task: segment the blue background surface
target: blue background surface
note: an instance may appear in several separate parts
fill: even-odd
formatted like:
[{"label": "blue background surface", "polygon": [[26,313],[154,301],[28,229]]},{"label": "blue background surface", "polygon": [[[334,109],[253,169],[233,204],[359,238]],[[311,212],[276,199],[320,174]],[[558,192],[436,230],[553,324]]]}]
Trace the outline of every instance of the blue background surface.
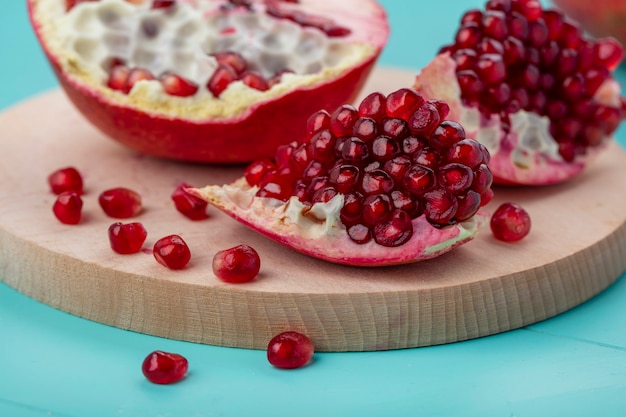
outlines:
[{"label": "blue background surface", "polygon": [[[590,301],[555,318],[521,329],[480,339],[434,347],[382,352],[354,353],[317,353],[309,366],[293,371],[278,370],[267,363],[264,351],[224,348],[168,340],[116,329],[63,313],[26,297],[0,283],[0,417],[173,416],[268,416],[272,415],[323,416],[436,416],[527,417],[560,416],[626,416],[626,281],[623,276],[612,287]],[[449,42],[462,10],[483,4],[478,0],[441,0],[429,3],[383,0],[393,28],[390,43],[380,59],[380,65],[417,69],[425,65],[443,43]],[[58,87],[30,29],[24,0],[3,1],[0,16],[0,111],[45,90]],[[189,359],[190,371],[186,379],[169,387],[147,383],[139,369],[144,356],[157,349],[181,353]],[[616,137],[623,146],[626,142],[623,127]],[[623,67],[618,72],[619,81],[626,80]]]}]

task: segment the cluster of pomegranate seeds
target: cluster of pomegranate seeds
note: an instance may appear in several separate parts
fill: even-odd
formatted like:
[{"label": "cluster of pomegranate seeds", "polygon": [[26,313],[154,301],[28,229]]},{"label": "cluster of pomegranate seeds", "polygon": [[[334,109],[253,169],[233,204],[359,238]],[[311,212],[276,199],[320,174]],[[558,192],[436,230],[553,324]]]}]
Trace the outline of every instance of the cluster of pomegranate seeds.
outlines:
[{"label": "cluster of pomegranate seeds", "polygon": [[65,191],[59,195],[53,205],[53,212],[57,219],[62,223],[70,225],[74,225],[79,223],[81,219],[83,202],[79,194],[73,191]]},{"label": "cluster of pomegranate seeds", "polygon": [[126,223],[116,222],[111,225],[108,230],[109,241],[112,250],[120,254],[131,254],[138,253],[141,249],[147,237],[147,232],[143,225],[138,222]]},{"label": "cluster of pomegranate seeds", "polygon": [[493,235],[498,239],[507,242],[515,242],[520,240],[529,234],[531,227],[531,220],[529,215],[526,210],[516,203],[506,202],[499,206],[493,214],[491,218],[490,225]]},{"label": "cluster of pomegranate seeds", "polygon": [[182,214],[188,218],[195,221],[202,220],[208,218],[207,209],[208,203],[198,197],[188,192],[185,190],[192,187],[186,183],[180,183],[171,196],[177,210]]},{"label": "cluster of pomegranate seeds", "polygon": [[258,187],[257,196],[286,201],[293,196],[305,204],[325,203],[341,193],[345,199],[340,217],[350,237],[355,243],[364,244],[373,239],[379,244],[390,247],[404,244],[411,238],[413,231],[412,219],[424,214],[427,220],[437,228],[469,220],[493,196],[491,191],[492,175],[488,168],[489,152],[475,140],[466,138],[461,124],[446,120],[449,108],[444,102],[437,100],[426,101],[413,89],[401,89],[386,96],[380,93],[372,93],[361,102],[358,109],[349,105],[341,106],[331,114],[321,110],[308,118],[306,139],[279,147],[273,160],[259,160],[246,167],[244,175],[249,185]]},{"label": "cluster of pomegranate seeds", "polygon": [[621,106],[615,107],[597,102],[593,97],[604,82],[612,78],[611,72],[622,60],[623,48],[614,38],[587,39],[578,25],[556,10],[542,8],[539,0],[489,0],[484,11],[476,9],[466,12],[463,16],[453,44],[441,49],[449,52],[457,65],[456,73],[465,105],[479,108],[483,116],[499,115],[506,131],[510,129],[510,115],[520,110],[530,111],[550,119],[550,132],[559,145],[559,151],[564,160],[570,161],[615,131],[623,116]]},{"label": "cluster of pomegranate seeds", "polygon": [[267,351],[267,357],[269,362],[276,367],[286,369],[293,369],[301,367],[307,364],[312,359],[314,352],[314,346],[312,342],[306,335],[293,331],[288,331],[279,334],[273,337],[268,344]]},{"label": "cluster of pomegranate seeds", "polygon": [[141,196],[136,192],[127,188],[121,187],[110,189],[101,193],[98,200],[101,207],[108,216],[113,218],[124,219],[133,217],[140,213],[142,209],[142,205]]},{"label": "cluster of pomegranate seeds", "polygon": [[170,235],[160,239],[154,244],[153,251],[153,255],[160,264],[172,270],[179,270],[184,268],[188,263],[191,257],[191,253],[189,248],[185,241],[178,235]]},{"label": "cluster of pomegranate seeds", "polygon": [[66,167],[54,171],[47,178],[51,191],[55,194],[60,194],[64,192],[70,191],[80,195],[83,193],[83,180],[79,171],[74,167]]},{"label": "cluster of pomegranate seeds", "polygon": [[169,384],[174,383],[180,380],[187,374],[188,368],[188,360],[180,354],[165,352],[157,350],[149,354],[144,360],[142,364],[142,371],[145,377],[151,382],[157,384]]},{"label": "cluster of pomegranate seeds", "polygon": [[212,266],[213,271],[216,276],[223,281],[231,283],[244,283],[252,281],[258,274],[260,270],[260,258],[256,250],[248,245],[243,244],[234,247],[219,251],[214,256]]}]

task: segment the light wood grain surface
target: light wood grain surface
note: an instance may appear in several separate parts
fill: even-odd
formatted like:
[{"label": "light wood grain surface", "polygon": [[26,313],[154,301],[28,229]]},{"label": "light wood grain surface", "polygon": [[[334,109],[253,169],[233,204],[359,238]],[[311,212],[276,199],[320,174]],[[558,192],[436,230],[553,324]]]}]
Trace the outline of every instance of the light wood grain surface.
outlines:
[{"label": "light wood grain surface", "polygon": [[[626,154],[614,144],[585,174],[566,184],[536,188],[497,188],[491,211],[502,201],[516,201],[526,207],[534,222],[530,236],[516,245],[497,242],[484,227],[477,239],[440,258],[412,265],[370,269],[334,265],[290,251],[249,230],[213,209],[208,220],[191,222],[176,211],[169,195],[181,180],[197,186],[228,182],[241,175],[243,167],[214,167],[182,164],[138,155],[105,138],[85,122],[57,90],[28,101],[0,115],[2,131],[0,161],[0,279],[21,292],[54,307],[88,319],[122,328],[169,338],[217,345],[264,349],[271,336],[283,330],[298,330],[311,336],[318,351],[360,351],[393,349],[448,343],[498,333],[540,321],[578,305],[608,287],[626,268]],[[96,202],[100,192],[118,185],[135,189],[143,196],[145,211],[134,220],[143,222],[149,234],[142,254],[117,255],[108,247],[107,228],[114,220],[106,217]],[[85,175],[84,220],[77,226],[62,225],[54,218],[51,209],[55,197],[47,190],[46,177],[52,170],[72,164]],[[263,262],[258,280],[244,285],[223,284],[211,272],[211,260],[215,251],[244,242],[256,247]],[[184,271],[169,271],[156,262],[149,250],[161,236],[180,233],[192,250],[192,261]],[[377,89],[386,92],[411,83],[413,73],[378,69],[365,91]]]}]

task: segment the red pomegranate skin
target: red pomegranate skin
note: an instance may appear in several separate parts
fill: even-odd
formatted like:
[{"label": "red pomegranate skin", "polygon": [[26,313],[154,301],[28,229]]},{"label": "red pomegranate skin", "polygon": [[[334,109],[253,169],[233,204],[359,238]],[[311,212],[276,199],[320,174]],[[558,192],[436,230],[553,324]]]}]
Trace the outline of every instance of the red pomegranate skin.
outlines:
[{"label": "red pomegranate skin", "polygon": [[[81,114],[104,134],[130,148],[149,155],[188,162],[215,163],[240,163],[271,156],[277,146],[304,136],[303,127],[311,113],[321,109],[333,109],[344,103],[354,101],[372,71],[382,47],[361,65],[353,67],[342,76],[312,88],[316,93],[311,95],[311,89],[299,88],[269,102],[265,102],[251,107],[240,117],[220,122],[216,120],[194,121],[151,114],[107,101],[89,87],[72,80],[62,71],[59,60],[46,49],[40,25],[33,17],[33,0],[28,0],[30,21],[37,37],[42,43],[44,52],[63,90]],[[287,116],[280,123],[276,123],[277,115]],[[267,139],[258,140],[259,136]]]}]

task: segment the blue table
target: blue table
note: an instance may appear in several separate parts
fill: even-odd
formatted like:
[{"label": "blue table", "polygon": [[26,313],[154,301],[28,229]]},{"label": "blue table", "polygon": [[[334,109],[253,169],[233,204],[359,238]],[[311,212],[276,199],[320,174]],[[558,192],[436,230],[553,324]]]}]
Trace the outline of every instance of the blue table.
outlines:
[{"label": "blue table", "polygon": [[[0,417],[164,416],[264,416],[268,415],[329,416],[479,416],[483,417],[602,416],[626,416],[626,279],[622,276],[612,287],[590,301],[555,318],[525,328],[485,338],[441,346],[394,351],[359,353],[318,353],[310,366],[294,371],[281,371],[267,364],[265,352],[209,346],[180,342],[129,332],[74,317],[28,298],[0,283]],[[462,10],[482,3],[478,0],[442,0],[424,11],[424,2],[384,0],[394,30],[389,45],[381,58],[380,65],[418,69],[427,63],[441,44],[448,42]],[[57,85],[29,27],[24,0],[3,1],[0,17],[0,110]],[[181,353],[190,360],[190,373],[183,382],[169,386],[156,386],[146,381],[139,370],[144,356],[157,349]],[[626,134],[622,127],[616,138],[626,146]],[[623,67],[617,76],[626,81]]]}]

